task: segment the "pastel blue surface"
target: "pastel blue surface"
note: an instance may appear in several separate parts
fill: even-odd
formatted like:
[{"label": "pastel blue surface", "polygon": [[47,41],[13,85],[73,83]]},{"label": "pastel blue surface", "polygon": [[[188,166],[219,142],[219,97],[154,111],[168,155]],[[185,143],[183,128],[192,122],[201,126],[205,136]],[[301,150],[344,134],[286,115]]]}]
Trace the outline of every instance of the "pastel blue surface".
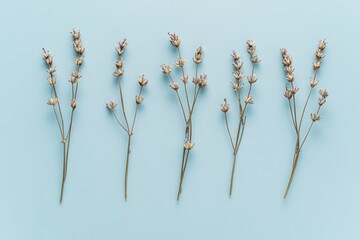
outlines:
[{"label": "pastel blue surface", "polygon": [[[357,91],[360,86],[357,73],[360,52],[359,13],[360,1],[287,1],[283,0],[257,1],[183,1],[92,1],[0,1],[0,82],[0,240],[117,239],[229,239],[266,240],[339,239],[355,240],[360,238],[360,167],[358,151],[360,131],[359,97]],[[322,113],[322,119],[315,127],[304,147],[295,178],[287,201],[282,198],[290,170],[295,137],[283,92],[285,83],[279,49],[285,46],[293,57],[301,99],[305,98],[312,70],[311,64],[318,41],[323,38],[329,42],[325,60],[319,75],[319,88],[328,88],[330,95]],[[208,73],[209,86],[200,97],[194,117],[194,136],[196,144],[191,156],[180,202],[176,202],[184,128],[177,100],[160,71],[160,63],[173,64],[176,56],[168,41],[167,31],[177,31],[180,35],[189,71],[192,75],[191,58],[196,47],[201,45],[205,48],[204,62],[199,71]],[[41,53],[43,47],[52,51],[58,71],[58,86],[63,106],[70,97],[68,78],[73,66],[70,30],[74,27],[81,30],[86,53],[74,125],[67,180],[63,206],[58,204],[61,181],[61,147],[59,134],[51,108],[45,105],[50,93]],[[245,43],[247,39],[255,39],[262,62],[256,71],[259,78],[253,93],[255,104],[251,107],[237,165],[233,197],[229,200],[228,189],[232,160],[232,154],[220,105],[226,96],[234,107],[235,98],[229,83],[232,79],[231,50],[238,50],[243,56],[247,73],[249,69]],[[119,101],[113,76],[116,43],[126,37],[130,43],[125,58],[124,92],[128,111],[133,112],[138,76],[143,72],[150,82],[144,93],[145,100],[140,110],[134,136],[129,175],[129,199],[125,203],[123,193],[124,161],[126,150],[126,137],[105,108],[105,103],[110,100]],[[236,112],[231,109],[229,121],[234,130],[236,122]],[[315,109],[317,96],[313,95],[311,109]]]}]

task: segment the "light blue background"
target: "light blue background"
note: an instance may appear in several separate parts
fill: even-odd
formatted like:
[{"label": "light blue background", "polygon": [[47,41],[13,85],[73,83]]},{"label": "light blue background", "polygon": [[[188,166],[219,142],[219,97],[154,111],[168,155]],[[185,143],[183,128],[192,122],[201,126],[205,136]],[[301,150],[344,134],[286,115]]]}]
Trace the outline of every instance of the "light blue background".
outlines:
[{"label": "light blue background", "polygon": [[[360,117],[358,91],[360,86],[357,72],[360,52],[359,13],[360,1],[287,1],[283,0],[263,1],[196,1],[192,0],[174,1],[82,1],[0,1],[0,113],[0,240],[115,239],[245,239],[249,240],[270,239],[285,240],[320,239],[359,239],[360,201],[359,127]],[[295,137],[283,92],[285,83],[279,49],[285,46],[293,56],[300,96],[304,99],[312,71],[311,64],[318,40],[323,38],[329,42],[325,60],[319,75],[319,87],[329,89],[330,96],[322,114],[322,120],[316,126],[304,148],[292,188],[286,202],[281,198],[289,175]],[[182,40],[184,53],[189,65],[195,48],[201,44],[205,48],[204,63],[200,70],[208,74],[209,86],[199,99],[194,120],[196,146],[192,154],[184,184],[183,194],[180,203],[176,202],[183,133],[183,125],[178,104],[159,68],[161,63],[174,63],[175,54],[168,41],[167,31],[178,31]],[[247,59],[245,41],[250,38],[256,40],[262,62],[257,70],[259,78],[254,90],[255,104],[251,108],[237,166],[233,198],[229,199],[228,192],[232,155],[220,107],[223,98],[227,97],[235,105],[233,93],[229,84],[231,80],[231,51],[236,49]],[[58,70],[58,85],[63,106],[70,96],[68,80],[73,58],[70,31],[74,27],[81,29],[86,56],[75,119],[67,180],[63,206],[58,204],[61,179],[61,144],[53,113],[46,103],[49,96],[49,88],[41,53],[42,46],[51,50]],[[124,85],[128,111],[133,112],[138,74],[145,73],[150,82],[144,94],[145,100],[138,115],[130,166],[128,203],[123,198],[124,161],[126,146],[126,138],[104,106],[108,100],[119,100],[113,76],[116,41],[126,37],[130,43],[126,54]],[[230,111],[230,122],[233,127],[236,122],[235,111]],[[315,108],[316,96],[311,107]]]}]

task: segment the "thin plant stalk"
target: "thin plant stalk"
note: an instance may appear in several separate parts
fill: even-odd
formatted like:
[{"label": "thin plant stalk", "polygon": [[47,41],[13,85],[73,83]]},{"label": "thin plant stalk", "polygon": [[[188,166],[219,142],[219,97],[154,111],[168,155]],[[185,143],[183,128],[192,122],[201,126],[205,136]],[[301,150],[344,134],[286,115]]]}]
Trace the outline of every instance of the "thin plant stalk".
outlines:
[{"label": "thin plant stalk", "polygon": [[106,106],[112,113],[116,121],[122,129],[126,132],[128,136],[126,157],[125,160],[125,166],[124,189],[124,193],[125,201],[127,201],[128,195],[128,183],[129,167],[131,148],[131,142],[134,131],[135,121],[136,123],[138,109],[140,105],[144,99],[141,95],[143,90],[143,87],[147,85],[148,80],[144,78],[144,74],[140,76],[138,81],[140,88],[138,95],[135,96],[135,100],[136,104],[135,110],[132,121],[130,126],[126,112],[124,99],[122,86],[121,81],[124,72],[123,68],[124,62],[123,64],[122,58],[124,51],[128,44],[125,38],[123,41],[119,42],[119,46],[115,49],[118,55],[118,59],[115,64],[117,70],[113,74],[117,79],[119,91],[119,95],[121,108],[122,117],[126,123],[124,124],[122,123],[114,111],[117,105],[115,102],[110,101]]}]

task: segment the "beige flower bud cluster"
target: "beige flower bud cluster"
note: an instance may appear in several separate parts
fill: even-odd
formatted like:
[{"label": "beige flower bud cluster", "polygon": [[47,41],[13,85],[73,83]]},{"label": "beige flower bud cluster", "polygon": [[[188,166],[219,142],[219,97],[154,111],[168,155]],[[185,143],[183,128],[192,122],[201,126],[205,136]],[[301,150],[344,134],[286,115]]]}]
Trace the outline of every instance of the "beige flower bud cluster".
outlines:
[{"label": "beige flower bud cluster", "polygon": [[170,40],[169,40],[172,45],[177,48],[179,48],[179,47],[181,43],[181,39],[180,41],[179,37],[177,33],[168,33],[168,34],[170,38]]},{"label": "beige flower bud cluster", "polygon": [[202,46],[198,47],[193,58],[193,60],[195,64],[199,64],[202,63],[203,59],[203,52],[204,52],[202,47],[200,47]]},{"label": "beige flower bud cluster", "polygon": [[255,54],[256,48],[256,44],[254,40],[248,40],[247,43],[248,47],[247,49],[248,53],[252,56],[251,57],[250,59],[252,63],[256,64],[260,62],[262,60],[256,55]]},{"label": "beige flower bud cluster", "polygon": [[119,57],[121,57],[125,50],[125,49],[128,45],[128,43],[126,39],[122,39],[124,40],[118,43],[118,47],[116,48],[115,48],[117,52]]},{"label": "beige flower bud cluster", "polygon": [[115,62],[116,69],[113,73],[114,76],[118,78],[122,77],[124,73],[123,66],[124,66],[124,62],[121,59],[122,54],[124,53],[125,49],[126,48],[128,44],[125,38],[124,40],[118,43],[118,47],[116,48],[115,48],[117,52],[120,59]]},{"label": "beige flower bud cluster", "polygon": [[195,143],[194,143],[189,140],[185,140],[184,143],[184,149],[189,151],[190,150],[194,147]]},{"label": "beige flower bud cluster", "polygon": [[294,72],[295,69],[292,66],[292,59],[288,52],[285,48],[281,48],[283,49],[280,49],[282,56],[282,63],[283,63],[286,74],[286,78],[288,82],[292,83],[295,79]]},{"label": "beige flower bud cluster", "polygon": [[163,64],[161,65],[162,71],[164,74],[169,74],[173,71],[172,70],[171,66]]},{"label": "beige flower bud cluster", "polygon": [[118,105],[114,102],[110,101],[110,102],[106,104],[106,108],[110,110],[110,111],[114,111],[114,110],[117,106]]},{"label": "beige flower bud cluster", "polygon": [[74,84],[78,83],[79,80],[82,76],[80,72],[78,71],[74,71],[76,72],[72,72],[71,75],[69,82],[72,84]]},{"label": "beige flower bud cluster", "polygon": [[78,58],[73,62],[77,65],[81,65],[83,61],[83,58],[80,57],[84,54],[85,50],[86,49],[82,46],[81,37],[80,31],[76,31],[75,28],[71,33],[73,37],[73,45],[75,50],[78,55]]},{"label": "beige flower bud cluster", "polygon": [[176,67],[180,67],[181,68],[185,66],[185,60],[181,57],[179,57],[175,64]]},{"label": "beige flower bud cluster", "polygon": [[148,84],[148,80],[146,79],[145,78],[143,73],[139,78],[138,82],[141,87],[143,87],[147,85]]},{"label": "beige flower bud cluster", "polygon": [[324,53],[325,47],[326,49],[327,42],[324,40],[320,40],[318,45],[318,49],[315,51],[316,61],[313,62],[313,68],[315,71],[319,70],[322,62],[320,61],[325,57]]},{"label": "beige flower bud cluster", "polygon": [[299,88],[295,86],[289,89],[286,87],[285,91],[284,96],[290,100],[297,92],[298,92]]},{"label": "beige flower bud cluster", "polygon": [[54,86],[56,83],[56,76],[53,74],[56,72],[56,68],[53,65],[53,58],[50,52],[51,51],[45,50],[43,47],[43,57],[44,61],[48,67],[47,71],[50,75],[50,77],[48,79],[49,84],[52,86]]},{"label": "beige flower bud cluster", "polygon": [[224,102],[225,103],[221,104],[221,111],[225,113],[229,111],[230,108],[228,102],[227,104],[227,100],[228,99],[224,98]]},{"label": "beige flower bud cluster", "polygon": [[320,108],[327,100],[328,94],[328,93],[326,89],[322,90],[321,89],[319,90],[320,98],[318,100],[318,104]]},{"label": "beige flower bud cluster", "polygon": [[47,103],[48,105],[55,106],[58,102],[58,100],[55,96],[54,98],[50,98]]},{"label": "beige flower bud cluster", "polygon": [[[73,29],[71,33],[73,37],[73,43],[74,49],[77,54],[77,56],[73,62],[77,67],[76,71],[72,72],[70,78],[69,82],[73,85],[76,84],[75,88],[77,89],[78,82],[82,75],[80,71],[80,66],[83,64],[84,60],[83,55],[85,51],[85,49],[82,44],[80,31]],[[73,97],[71,100],[70,105],[73,110],[77,107],[77,104],[76,93],[73,93]],[[75,87],[71,88],[74,89],[74,88]]]},{"label": "beige flower bud cluster", "polygon": [[193,80],[193,82],[194,84],[199,86],[200,88],[204,88],[206,87],[208,83],[207,79],[207,75],[206,74],[202,74],[200,75],[198,76],[200,77],[195,77]]},{"label": "beige flower bud cluster", "polygon": [[299,88],[293,85],[293,83],[295,79],[294,70],[295,70],[292,66],[292,59],[288,52],[285,48],[281,48],[283,49],[280,49],[282,56],[282,62],[286,73],[286,77],[287,81],[291,84],[291,88],[289,90],[287,86],[285,90],[284,96],[290,100],[294,95],[298,92]]},{"label": "beige flower bud cluster", "polygon": [[[244,84],[240,82],[245,76],[241,69],[242,69],[244,63],[241,59],[239,54],[235,51],[233,51],[232,55],[231,55],[233,59],[233,63],[232,64],[235,70],[233,73],[233,77],[235,78],[235,82],[231,82],[232,87],[237,94],[238,98],[240,97],[240,91],[244,86]],[[256,50],[256,42],[253,40],[249,40],[245,43],[247,44],[247,51],[250,56],[250,60],[252,63],[254,68],[256,64],[258,64],[261,60],[256,54],[255,56]],[[257,82],[258,79],[252,70],[252,74],[246,77],[247,80],[250,85],[250,86],[256,82]],[[245,104],[253,104],[254,102],[253,97],[251,97],[249,92],[248,94],[245,98]]]},{"label": "beige flower bud cluster", "polygon": [[141,104],[143,102],[144,98],[140,95],[136,95],[135,97],[136,101],[136,104]]}]

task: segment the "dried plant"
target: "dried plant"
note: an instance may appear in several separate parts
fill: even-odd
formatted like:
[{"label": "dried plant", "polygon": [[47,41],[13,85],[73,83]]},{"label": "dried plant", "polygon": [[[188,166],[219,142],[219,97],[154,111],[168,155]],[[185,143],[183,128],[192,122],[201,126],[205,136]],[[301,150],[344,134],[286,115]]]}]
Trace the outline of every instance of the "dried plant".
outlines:
[{"label": "dried plant", "polygon": [[[180,175],[179,185],[178,190],[177,199],[179,201],[182,190],[182,185],[188,162],[190,152],[193,148],[195,144],[192,138],[193,130],[192,119],[194,110],[200,91],[206,87],[208,82],[205,74],[198,74],[198,66],[202,63],[203,59],[203,47],[198,47],[192,60],[195,64],[195,75],[192,80],[193,86],[193,93],[191,94],[187,87],[189,80],[189,76],[185,74],[185,59],[182,57],[180,49],[181,41],[176,33],[169,33],[170,42],[177,50],[178,54],[178,58],[176,61],[175,66],[181,69],[181,75],[180,79],[183,83],[185,97],[181,97],[179,93],[180,86],[179,83],[175,82],[171,74],[172,70],[172,67],[168,65],[161,65],[162,71],[165,75],[167,75],[170,81],[170,86],[174,91],[178,99],[181,109],[184,120],[185,126],[185,136],[183,148],[182,161]],[[193,97],[189,96],[193,94]]]},{"label": "dried plant", "polygon": [[118,83],[119,92],[122,115],[125,122],[125,124],[122,123],[114,111],[117,105],[116,103],[111,101],[106,104],[106,108],[112,113],[115,119],[121,128],[123,130],[127,133],[128,137],[128,141],[126,158],[125,177],[124,189],[125,193],[125,200],[127,200],[128,193],[127,189],[128,181],[128,177],[129,159],[131,151],[131,139],[132,137],[138,110],[139,106],[143,101],[144,99],[141,95],[144,87],[147,85],[148,81],[142,74],[137,81],[140,86],[139,94],[135,96],[136,107],[131,125],[130,125],[126,114],[122,88],[121,83],[121,79],[124,73],[123,67],[124,63],[122,59],[125,49],[129,45],[125,38],[123,41],[119,42],[119,47],[115,48],[119,59],[115,62],[116,70],[113,74],[116,78]]},{"label": "dried plant", "polygon": [[71,111],[70,121],[68,126],[69,127],[65,129],[64,119],[56,87],[57,78],[55,74],[56,69],[53,63],[53,58],[51,54],[48,50],[43,49],[43,57],[46,64],[48,68],[47,71],[50,76],[48,80],[51,90],[51,97],[46,104],[52,106],[54,113],[60,132],[61,138],[61,142],[63,146],[63,168],[61,190],[60,199],[60,203],[62,203],[65,182],[67,175],[68,162],[70,142],[73,122],[74,112],[77,106],[77,100],[79,81],[82,76],[80,70],[81,64],[82,66],[84,60],[83,56],[85,49],[82,44],[80,31],[73,30],[71,33],[73,37],[73,45],[76,55],[74,62],[76,66],[76,70],[71,73],[70,80],[72,96],[70,103]]},{"label": "dried plant", "polygon": [[310,114],[311,123],[306,132],[304,137],[301,139],[301,129],[304,115],[308,105],[311,95],[319,81],[318,80],[317,74],[319,70],[322,63],[322,59],[325,57],[324,52],[327,44],[325,40],[321,40],[318,45],[318,49],[315,51],[315,55],[316,59],[313,63],[313,69],[314,71],[313,76],[310,80],[310,89],[304,105],[301,112],[300,118],[297,114],[296,95],[299,89],[299,88],[294,85],[295,76],[294,75],[294,69],[292,65],[292,59],[287,50],[285,49],[281,49],[282,58],[282,62],[285,70],[287,82],[285,91],[284,95],[288,101],[293,125],[296,135],[296,143],[294,152],[293,157],[293,162],[290,177],[284,195],[284,200],[287,196],[296,170],[296,169],[300,153],[307,138],[315,122],[319,121],[320,117],[319,113],[321,108],[326,101],[329,93],[325,90],[319,90],[320,97],[318,100],[317,108],[316,112]]},{"label": "dried plant", "polygon": [[249,105],[254,103],[253,97],[251,96],[251,92],[253,85],[257,80],[257,78],[254,72],[255,70],[255,66],[260,62],[260,58],[255,54],[256,48],[255,41],[251,40],[247,40],[247,51],[249,55],[252,66],[251,74],[247,78],[249,86],[247,91],[242,98],[241,90],[244,88],[244,84],[241,81],[245,76],[243,72],[242,73],[243,62],[240,58],[240,55],[236,52],[234,50],[232,55],[233,61],[233,66],[235,70],[233,74],[235,81],[231,83],[232,87],[235,92],[238,104],[239,112],[239,120],[237,129],[236,134],[236,140],[234,141],[230,130],[228,121],[227,114],[230,108],[229,104],[225,97],[224,102],[221,106],[221,110],[224,114],[227,132],[230,140],[233,151],[233,163],[231,175],[229,196],[231,197],[233,185],[234,175],[237,157],[238,151],[241,143],[246,122],[246,110]]}]

